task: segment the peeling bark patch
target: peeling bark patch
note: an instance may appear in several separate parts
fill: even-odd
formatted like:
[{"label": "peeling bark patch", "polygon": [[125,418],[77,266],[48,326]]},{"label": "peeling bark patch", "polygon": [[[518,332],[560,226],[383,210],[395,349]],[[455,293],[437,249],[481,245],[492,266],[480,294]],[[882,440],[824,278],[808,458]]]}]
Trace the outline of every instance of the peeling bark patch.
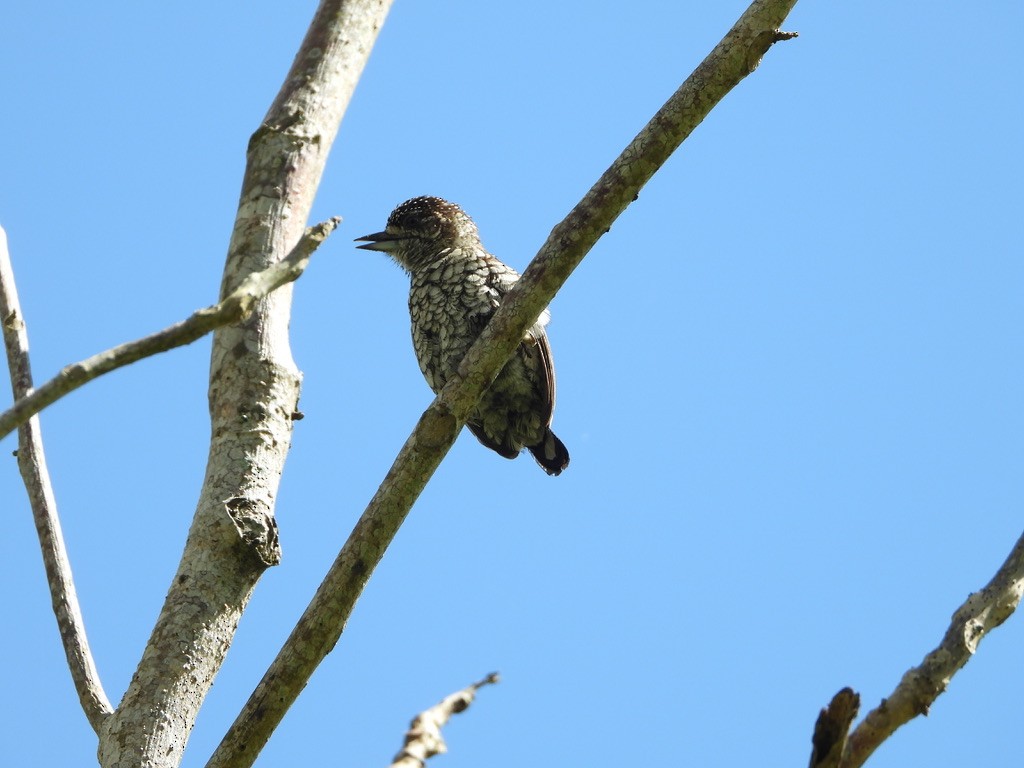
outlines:
[{"label": "peeling bark patch", "polygon": [[278,527],[275,519],[263,506],[246,497],[233,497],[225,501],[225,510],[235,529],[241,542],[264,568],[279,564],[281,556]]}]

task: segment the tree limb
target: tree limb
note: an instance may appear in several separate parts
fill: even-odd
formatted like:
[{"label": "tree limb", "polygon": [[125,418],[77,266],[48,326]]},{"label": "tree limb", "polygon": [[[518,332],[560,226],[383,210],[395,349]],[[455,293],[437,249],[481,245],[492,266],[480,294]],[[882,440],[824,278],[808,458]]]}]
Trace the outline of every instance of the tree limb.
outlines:
[{"label": "tree limb", "polygon": [[242,320],[252,312],[258,301],[274,290],[297,279],[305,269],[312,253],[340,223],[340,218],[336,217],[310,228],[285,258],[261,271],[250,275],[236,288],[215,305],[198,310],[185,320],[141,339],[125,343],[65,367],[52,379],[37,389],[17,394],[15,404],[0,416],[0,439],[67,394],[102,375],[140,360],[196,341],[217,328]]},{"label": "tree limb", "polygon": [[892,693],[864,718],[850,734],[841,764],[842,768],[855,768],[862,765],[878,746],[901,726],[918,715],[926,715],[935,699],[945,691],[952,678],[969,660],[986,634],[1006,621],[1019,605],[1024,594],[1024,534],[1018,540],[1007,559],[987,585],[980,591],[969,596],[965,603],[954,613],[951,623],[938,647],[926,655],[921,664],[907,671]]},{"label": "tree limb", "polygon": [[393,760],[390,768],[422,768],[430,757],[448,752],[441,730],[453,715],[465,711],[472,703],[478,690],[485,685],[497,683],[501,680],[497,673],[491,673],[485,678],[456,693],[451,694],[437,704],[417,715],[412,721],[406,734],[403,746]]},{"label": "tree limb", "polygon": [[797,0],[756,0],[715,48],[624,151],[576,207],[554,230],[460,365],[459,373],[452,378],[420,419],[292,633],[207,764],[207,768],[249,767],[318,665],[337,643],[359,595],[419,494],[455,440],[470,410],[513,352],[527,330],[590,249],[656,171],[726,93],[755,68],[773,42],[793,36],[778,29]]},{"label": "tree limb", "polygon": [[[53,608],[66,658],[81,705],[91,726],[98,731],[103,721],[113,710],[104,690],[90,650],[61,527],[54,495],[48,472],[38,417],[33,416],[20,425],[17,456],[20,471],[27,491],[40,545]],[[19,302],[4,229],[0,228],[0,313],[13,393],[16,400],[32,392],[32,383],[27,332]]]},{"label": "tree limb", "polygon": [[[263,571],[280,559],[274,510],[298,402],[301,376],[292,358],[288,335],[292,290],[286,285],[268,295],[244,321],[217,329],[212,338],[209,396],[211,435],[206,473],[184,551],[139,665],[115,713],[103,725],[98,753],[103,768],[171,768],[179,764],[196,716],[230,646],[242,614]],[[221,296],[227,296],[251,275],[282,259],[301,238],[334,137],[390,5],[390,0],[322,0],[283,84],[265,118],[250,139],[237,212],[223,274]]]}]

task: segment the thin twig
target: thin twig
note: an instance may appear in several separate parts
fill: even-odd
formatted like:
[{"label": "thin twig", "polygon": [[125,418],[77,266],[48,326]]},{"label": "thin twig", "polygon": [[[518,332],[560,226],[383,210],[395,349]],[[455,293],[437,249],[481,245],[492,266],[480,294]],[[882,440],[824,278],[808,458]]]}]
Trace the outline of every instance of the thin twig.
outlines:
[{"label": "thin twig", "polygon": [[1019,605],[1024,594],[1024,534],[1017,541],[1006,561],[982,590],[969,596],[965,603],[954,613],[951,623],[938,647],[925,656],[921,664],[907,671],[892,693],[864,718],[850,734],[841,764],[842,768],[855,768],[862,765],[878,746],[901,726],[918,715],[926,715],[935,699],[945,691],[952,678],[969,660],[986,634],[1006,621]]},{"label": "thin twig", "polygon": [[475,699],[476,692],[485,685],[497,683],[501,680],[497,673],[491,673],[484,679],[446,697],[439,703],[417,715],[412,721],[405,737],[403,747],[394,758],[390,768],[423,768],[427,759],[448,752],[441,730],[453,715],[465,711]]},{"label": "thin twig", "polygon": [[[66,657],[81,705],[91,726],[98,732],[103,721],[113,710],[105,693],[90,650],[57,510],[56,502],[47,468],[38,417],[33,416],[19,427],[18,463],[28,495],[40,545],[53,608]],[[19,302],[4,229],[0,228],[0,314],[14,399],[22,398],[32,391],[32,383],[27,332]]]},{"label": "thin twig", "polygon": [[30,393],[19,397],[12,407],[0,415],[0,440],[57,400],[93,379],[144,358],[192,343],[214,330],[245,318],[262,298],[277,288],[298,278],[304,270],[312,253],[341,222],[338,216],[310,228],[283,260],[249,277],[217,304],[198,310],[187,319],[149,336],[123,344],[63,368],[54,378]]},{"label": "thin twig", "polygon": [[208,762],[206,768],[245,768],[251,764],[321,661],[337,644],[359,595],[418,496],[454,442],[471,409],[511,355],[524,334],[594,244],[680,144],[722,98],[753,69],[779,36],[778,28],[797,0],[755,0],[724,38],[600,178],[581,203],[556,228],[466,356],[458,370],[419,421],[287,641]]}]

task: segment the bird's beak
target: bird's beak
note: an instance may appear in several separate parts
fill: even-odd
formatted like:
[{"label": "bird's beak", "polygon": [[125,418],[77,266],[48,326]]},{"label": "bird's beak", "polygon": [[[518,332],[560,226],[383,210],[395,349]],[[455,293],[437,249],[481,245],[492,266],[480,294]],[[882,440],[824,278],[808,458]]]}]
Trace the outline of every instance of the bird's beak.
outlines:
[{"label": "bird's beak", "polygon": [[357,248],[367,250],[389,252],[393,250],[397,245],[399,238],[384,231],[363,236],[355,239],[355,242],[361,242],[365,241],[363,245],[358,245]]}]

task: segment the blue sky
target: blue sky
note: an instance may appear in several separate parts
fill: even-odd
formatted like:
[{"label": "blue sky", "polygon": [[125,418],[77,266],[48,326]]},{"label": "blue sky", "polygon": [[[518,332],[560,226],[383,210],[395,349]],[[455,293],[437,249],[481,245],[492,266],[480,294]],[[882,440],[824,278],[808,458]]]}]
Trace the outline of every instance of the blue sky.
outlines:
[{"label": "blue sky", "polygon": [[[801,36],[780,46],[716,108],[591,253],[550,307],[560,396],[554,426],[573,456],[563,476],[548,479],[527,457],[507,463],[464,434],[424,493],[356,608],[348,629],[269,744],[257,765],[386,765],[413,714],[495,669],[504,676],[446,730],[450,751],[433,766],[622,765],[663,760],[709,766],[806,764],[817,710],[847,684],[872,708],[941,638],[952,612],[991,577],[1021,532],[1024,341],[1021,180],[1024,169],[1018,2],[929,7],[883,2],[803,3],[784,26]],[[285,560],[263,577],[193,734],[184,765],[201,767],[292,626],[431,396],[411,354],[404,275],[381,255],[354,250],[351,238],[380,229],[397,202],[426,193],[462,203],[494,253],[521,270],[557,223],[742,12],[746,2],[556,5],[527,1],[514,6],[465,2],[395,4],[341,129],[313,213],[346,219],[296,286],[291,344],[304,378],[302,409],[277,506]],[[281,83],[315,3],[249,3],[10,7],[0,29],[0,93],[7,108],[0,159],[0,221],[7,231],[40,382],[65,364],[168,325],[215,300],[249,138]],[[44,438],[95,656],[109,694],[116,701],[128,683],[177,562],[201,483],[208,433],[205,407],[207,340],[105,377],[44,412]],[[0,472],[6,531],[0,542],[6,676],[0,714],[11,765],[88,765],[96,742],[77,704],[54,626],[29,513],[13,459]],[[991,635],[926,718],[907,725],[874,755],[871,766],[1020,764],[1021,618],[1016,616]]]}]

